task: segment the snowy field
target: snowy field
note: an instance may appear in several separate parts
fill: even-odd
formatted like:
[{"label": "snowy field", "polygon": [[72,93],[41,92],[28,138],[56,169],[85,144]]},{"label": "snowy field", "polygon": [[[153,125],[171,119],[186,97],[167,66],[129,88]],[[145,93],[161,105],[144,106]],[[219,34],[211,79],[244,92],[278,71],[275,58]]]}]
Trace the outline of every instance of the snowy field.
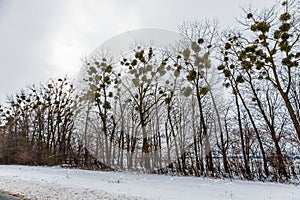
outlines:
[{"label": "snowy field", "polygon": [[221,200],[225,199],[244,200],[300,200],[300,186],[269,183],[207,179],[191,177],[181,177],[171,176],[142,174],[119,172],[106,172],[65,169],[57,167],[38,167],[16,166],[5,166],[0,166],[0,191],[5,192],[23,197],[22,199],[39,199],[43,200],[48,199],[70,199],[74,200],[79,199],[152,199],[192,200],[194,199],[201,200]]}]

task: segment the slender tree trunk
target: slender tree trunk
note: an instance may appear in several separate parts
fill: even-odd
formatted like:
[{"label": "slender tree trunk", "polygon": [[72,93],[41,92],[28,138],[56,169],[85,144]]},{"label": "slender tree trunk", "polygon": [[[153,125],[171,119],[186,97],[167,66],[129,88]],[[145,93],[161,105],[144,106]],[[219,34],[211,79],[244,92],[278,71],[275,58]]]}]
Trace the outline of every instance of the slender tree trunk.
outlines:
[{"label": "slender tree trunk", "polygon": [[203,109],[200,94],[198,94],[197,97],[199,107],[200,121],[201,125],[202,123],[203,132],[205,143],[206,163],[207,162],[208,169],[212,176],[214,175],[214,170],[212,154],[210,141],[209,140],[209,136],[207,130],[207,128],[203,112]]},{"label": "slender tree trunk", "polygon": [[168,106],[168,117],[169,121],[168,119],[171,128],[171,132],[174,139],[175,147],[176,158],[178,165],[179,171],[182,172],[182,166],[180,160],[180,154],[179,152],[177,139],[175,131],[172,120],[171,115],[171,108],[172,107]]},{"label": "slender tree trunk", "polygon": [[[290,84],[288,87],[286,91],[284,91],[281,85],[278,75],[276,68],[277,70],[277,68],[274,61],[272,55],[271,57],[272,69],[275,80],[276,85],[275,83],[276,88],[279,92],[284,101],[285,104],[288,111],[294,127],[297,133],[299,141],[300,139],[300,122],[298,121],[296,113],[294,109],[290,100],[289,96]],[[289,72],[288,79],[289,82],[291,78],[290,70]],[[272,52],[269,50],[268,48],[269,52]]]},{"label": "slender tree trunk", "polygon": [[[217,105],[215,101],[215,98],[211,90],[212,89],[209,89],[209,93],[211,97],[214,109],[216,113],[218,126],[219,127],[221,143],[221,147],[222,157],[224,168],[226,173],[229,174],[229,169],[227,155],[227,148],[224,140],[224,136],[222,126],[221,119]],[[207,85],[210,87],[210,85],[206,79],[204,79]]]},{"label": "slender tree trunk", "polygon": [[264,170],[267,177],[269,176],[269,172],[268,168],[266,155],[261,138],[259,134],[259,132],[256,126],[253,118],[250,111],[247,106],[245,102],[238,89],[239,88],[233,88],[234,90],[234,92],[236,92],[240,98],[241,101],[248,115],[252,125],[256,134],[256,138],[257,138],[262,155],[263,161]]},{"label": "slender tree trunk", "polygon": [[249,164],[248,156],[246,154],[244,138],[243,129],[242,125],[240,109],[238,99],[238,97],[235,93],[235,101],[237,109],[238,118],[238,122],[240,135],[242,151],[244,160],[244,165],[246,173],[246,177],[247,179],[251,179],[251,172]]}]

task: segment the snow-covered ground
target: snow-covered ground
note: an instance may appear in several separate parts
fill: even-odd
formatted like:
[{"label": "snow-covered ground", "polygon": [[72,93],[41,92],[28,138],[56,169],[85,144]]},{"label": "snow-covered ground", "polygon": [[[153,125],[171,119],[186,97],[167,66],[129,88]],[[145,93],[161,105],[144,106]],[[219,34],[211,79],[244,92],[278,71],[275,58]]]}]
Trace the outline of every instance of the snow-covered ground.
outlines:
[{"label": "snow-covered ground", "polygon": [[57,167],[39,167],[17,166],[0,166],[0,190],[12,194],[16,194],[27,199],[39,199],[43,200],[48,199],[92,199],[165,199],[180,200],[185,199],[190,200],[194,199],[201,200],[221,200],[225,199],[244,200],[300,200],[300,186],[269,183],[236,181],[213,179],[207,179],[191,177],[182,177],[131,173],[119,172],[106,172],[65,169]]}]

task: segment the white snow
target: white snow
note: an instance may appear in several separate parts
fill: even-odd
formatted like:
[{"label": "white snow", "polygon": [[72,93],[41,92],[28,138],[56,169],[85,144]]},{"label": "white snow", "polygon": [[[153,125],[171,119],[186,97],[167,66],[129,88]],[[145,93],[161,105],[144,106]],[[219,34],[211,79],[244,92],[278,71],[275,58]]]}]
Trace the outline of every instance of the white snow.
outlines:
[{"label": "white snow", "polygon": [[0,168],[0,191],[16,194],[26,199],[39,199],[43,200],[48,199],[70,199],[74,200],[79,199],[157,199],[166,199],[179,200],[186,199],[190,200],[194,199],[213,200],[222,200],[226,199],[243,200],[300,200],[300,186],[272,183],[237,181],[190,177],[183,177],[132,173],[122,172],[105,172],[68,169],[57,167],[46,167],[12,166],[2,165]]}]

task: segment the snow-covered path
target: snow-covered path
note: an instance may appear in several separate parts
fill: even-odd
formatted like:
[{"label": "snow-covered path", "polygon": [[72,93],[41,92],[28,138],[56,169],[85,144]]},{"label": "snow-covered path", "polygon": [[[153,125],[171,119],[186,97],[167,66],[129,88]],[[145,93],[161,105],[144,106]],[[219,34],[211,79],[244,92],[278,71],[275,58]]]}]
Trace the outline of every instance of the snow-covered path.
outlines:
[{"label": "snow-covered path", "polygon": [[182,177],[142,174],[119,172],[108,172],[90,171],[69,169],[42,167],[12,166],[0,166],[0,190],[25,197],[28,199],[73,199],[152,199],[174,199],[220,200],[224,199],[245,200],[283,200],[300,200],[300,186],[289,185],[269,183],[251,182],[223,180],[207,179],[191,177]]}]

